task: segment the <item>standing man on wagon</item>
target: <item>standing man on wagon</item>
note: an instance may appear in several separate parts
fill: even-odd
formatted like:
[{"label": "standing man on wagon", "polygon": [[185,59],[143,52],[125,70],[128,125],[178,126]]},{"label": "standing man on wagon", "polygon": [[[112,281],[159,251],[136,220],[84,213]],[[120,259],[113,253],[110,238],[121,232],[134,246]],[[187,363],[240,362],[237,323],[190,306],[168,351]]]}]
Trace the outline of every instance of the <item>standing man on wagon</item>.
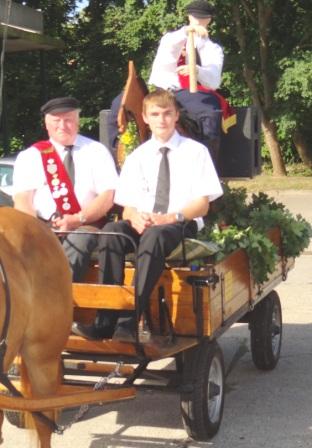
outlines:
[{"label": "standing man on wagon", "polygon": [[[228,128],[236,122],[236,116],[225,99],[216,92],[221,83],[224,54],[221,46],[210,39],[208,28],[212,22],[215,15],[215,8],[205,0],[195,0],[187,5],[185,9],[188,17],[188,24],[177,30],[167,33],[161,38],[148,83],[158,87],[174,91],[179,104],[187,114],[197,125],[197,139],[208,147],[215,163],[217,166],[221,127],[226,133]],[[190,86],[189,59],[190,45],[189,36],[190,32],[194,33],[194,40],[196,59],[197,92],[193,93],[189,91]]]},{"label": "standing man on wagon", "polygon": [[[175,129],[179,116],[178,108],[174,94],[161,88],[143,98],[143,117],[153,133],[151,139],[141,145],[128,156],[123,166],[114,202],[124,207],[123,221],[106,223],[104,231],[121,232],[132,238],[138,246],[136,268],[139,315],[145,314],[148,309],[150,295],[165,266],[165,258],[177,247],[184,237],[195,237],[197,232],[203,225],[203,216],[207,214],[210,202],[222,195],[222,189],[210,156],[205,146],[191,139],[182,137]],[[127,238],[120,236],[110,236],[102,235],[99,239],[99,254],[100,282],[106,284],[124,284],[124,270],[125,254],[134,250]],[[119,318],[113,337],[120,340],[135,341],[136,318],[134,312],[132,316]],[[96,330],[95,325],[85,326],[76,323],[72,330],[77,334],[90,338],[102,338],[106,335]],[[98,311],[98,317],[104,315],[106,311]]]},{"label": "standing man on wagon", "polygon": [[[41,107],[41,111],[49,139],[45,141],[39,141],[19,154],[15,163],[13,180],[14,188],[14,208],[47,221],[51,221],[54,228],[63,231],[75,230],[84,225],[91,224],[99,228],[103,227],[105,218],[113,203],[114,193],[118,178],[113,160],[107,148],[103,145],[79,134],[79,117],[80,109],[78,101],[71,97],[53,98]],[[63,246],[70,263],[73,274],[73,281],[82,281],[89,265],[90,254],[97,244],[97,238],[93,235],[78,235],[70,234],[63,240]]]}]

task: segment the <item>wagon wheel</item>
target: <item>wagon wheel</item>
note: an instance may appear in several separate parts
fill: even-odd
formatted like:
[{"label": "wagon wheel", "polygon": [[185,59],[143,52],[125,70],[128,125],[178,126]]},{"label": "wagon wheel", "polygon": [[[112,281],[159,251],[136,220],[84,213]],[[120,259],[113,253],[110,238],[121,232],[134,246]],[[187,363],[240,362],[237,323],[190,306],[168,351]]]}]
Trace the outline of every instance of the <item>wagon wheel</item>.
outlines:
[{"label": "wagon wheel", "polygon": [[214,436],[218,431],[222,418],[224,402],[224,364],[222,352],[216,341],[209,341],[205,339],[197,346],[187,351],[184,357],[183,382],[181,397],[181,408],[183,424],[189,436],[196,440],[206,440]]},{"label": "wagon wheel", "polygon": [[272,370],[276,365],[279,359],[280,355],[282,340],[282,314],[280,300],[278,294],[274,291],[272,291],[258,304],[252,312],[250,318],[251,346],[252,359],[257,368],[263,370]]}]

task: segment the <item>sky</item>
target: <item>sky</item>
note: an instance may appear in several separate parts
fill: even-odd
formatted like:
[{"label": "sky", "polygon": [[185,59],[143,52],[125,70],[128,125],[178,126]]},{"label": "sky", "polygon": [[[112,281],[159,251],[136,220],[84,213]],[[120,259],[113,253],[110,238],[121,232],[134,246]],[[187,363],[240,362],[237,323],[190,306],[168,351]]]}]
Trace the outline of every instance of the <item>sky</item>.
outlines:
[{"label": "sky", "polygon": [[89,1],[87,0],[79,0],[77,3],[77,8],[78,10],[82,9],[88,5]]}]

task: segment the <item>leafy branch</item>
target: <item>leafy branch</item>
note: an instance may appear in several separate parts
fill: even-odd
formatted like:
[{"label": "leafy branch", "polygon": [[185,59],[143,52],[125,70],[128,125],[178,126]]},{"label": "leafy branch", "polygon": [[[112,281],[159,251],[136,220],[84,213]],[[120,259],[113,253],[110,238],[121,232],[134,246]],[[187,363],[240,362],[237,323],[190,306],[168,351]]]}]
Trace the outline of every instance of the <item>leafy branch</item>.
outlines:
[{"label": "leafy branch", "polygon": [[251,272],[256,283],[261,284],[268,279],[268,275],[274,271],[278,258],[278,249],[270,240],[267,235],[269,229],[278,226],[281,232],[282,246],[282,252],[285,257],[297,257],[309,244],[312,233],[311,225],[300,215],[294,217],[285,207],[282,203],[278,203],[272,198],[262,192],[252,195],[251,199],[248,198],[247,192],[245,188],[231,189],[224,184],[224,195],[214,202],[204,229],[200,232],[199,239],[213,241],[217,243],[220,249],[214,258],[218,261],[239,248],[246,250],[249,258]]}]

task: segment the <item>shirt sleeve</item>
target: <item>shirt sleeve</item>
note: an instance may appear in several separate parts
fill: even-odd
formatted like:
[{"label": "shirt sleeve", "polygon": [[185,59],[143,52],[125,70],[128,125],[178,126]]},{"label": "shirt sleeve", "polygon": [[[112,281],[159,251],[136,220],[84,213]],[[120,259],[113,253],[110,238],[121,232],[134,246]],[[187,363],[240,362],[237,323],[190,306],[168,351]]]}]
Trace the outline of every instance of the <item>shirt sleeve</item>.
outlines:
[{"label": "shirt sleeve", "polygon": [[220,87],[222,75],[222,70],[223,66],[224,56],[222,48],[217,44],[210,41],[211,40],[206,40],[206,42],[199,41],[197,48],[200,55],[201,61],[201,66],[197,66],[198,72],[198,81],[204,86],[208,88],[216,89]]},{"label": "shirt sleeve", "polygon": [[209,152],[205,147],[201,147],[198,152],[196,162],[193,167],[192,180],[192,196],[196,198],[204,196],[208,196],[210,202],[212,202],[223,194],[222,186],[221,185],[216,171]]},{"label": "shirt sleeve", "polygon": [[28,191],[36,190],[41,187],[46,183],[45,175],[42,163],[41,155],[37,149],[33,147],[31,147],[19,153],[16,160],[14,165],[13,178],[13,195],[21,192]]},{"label": "shirt sleeve", "polygon": [[126,159],[123,166],[121,171],[117,188],[115,194],[115,202],[120,205],[124,206],[133,207],[137,208],[138,204],[138,199],[141,195],[142,190],[144,187],[144,183],[141,169],[135,153],[131,153]]},{"label": "shirt sleeve", "polygon": [[100,194],[105,191],[110,190],[115,190],[118,182],[118,177],[114,161],[108,149],[102,144],[98,144],[94,149],[93,153],[94,151],[92,162],[94,189],[97,194]]},{"label": "shirt sleeve", "polygon": [[175,88],[179,87],[179,83],[177,73],[177,62],[182,50],[185,45],[187,40],[187,37],[184,26],[181,29],[165,34],[161,39],[156,56],[153,63],[152,70],[149,81],[149,84],[155,85],[164,88]]}]

